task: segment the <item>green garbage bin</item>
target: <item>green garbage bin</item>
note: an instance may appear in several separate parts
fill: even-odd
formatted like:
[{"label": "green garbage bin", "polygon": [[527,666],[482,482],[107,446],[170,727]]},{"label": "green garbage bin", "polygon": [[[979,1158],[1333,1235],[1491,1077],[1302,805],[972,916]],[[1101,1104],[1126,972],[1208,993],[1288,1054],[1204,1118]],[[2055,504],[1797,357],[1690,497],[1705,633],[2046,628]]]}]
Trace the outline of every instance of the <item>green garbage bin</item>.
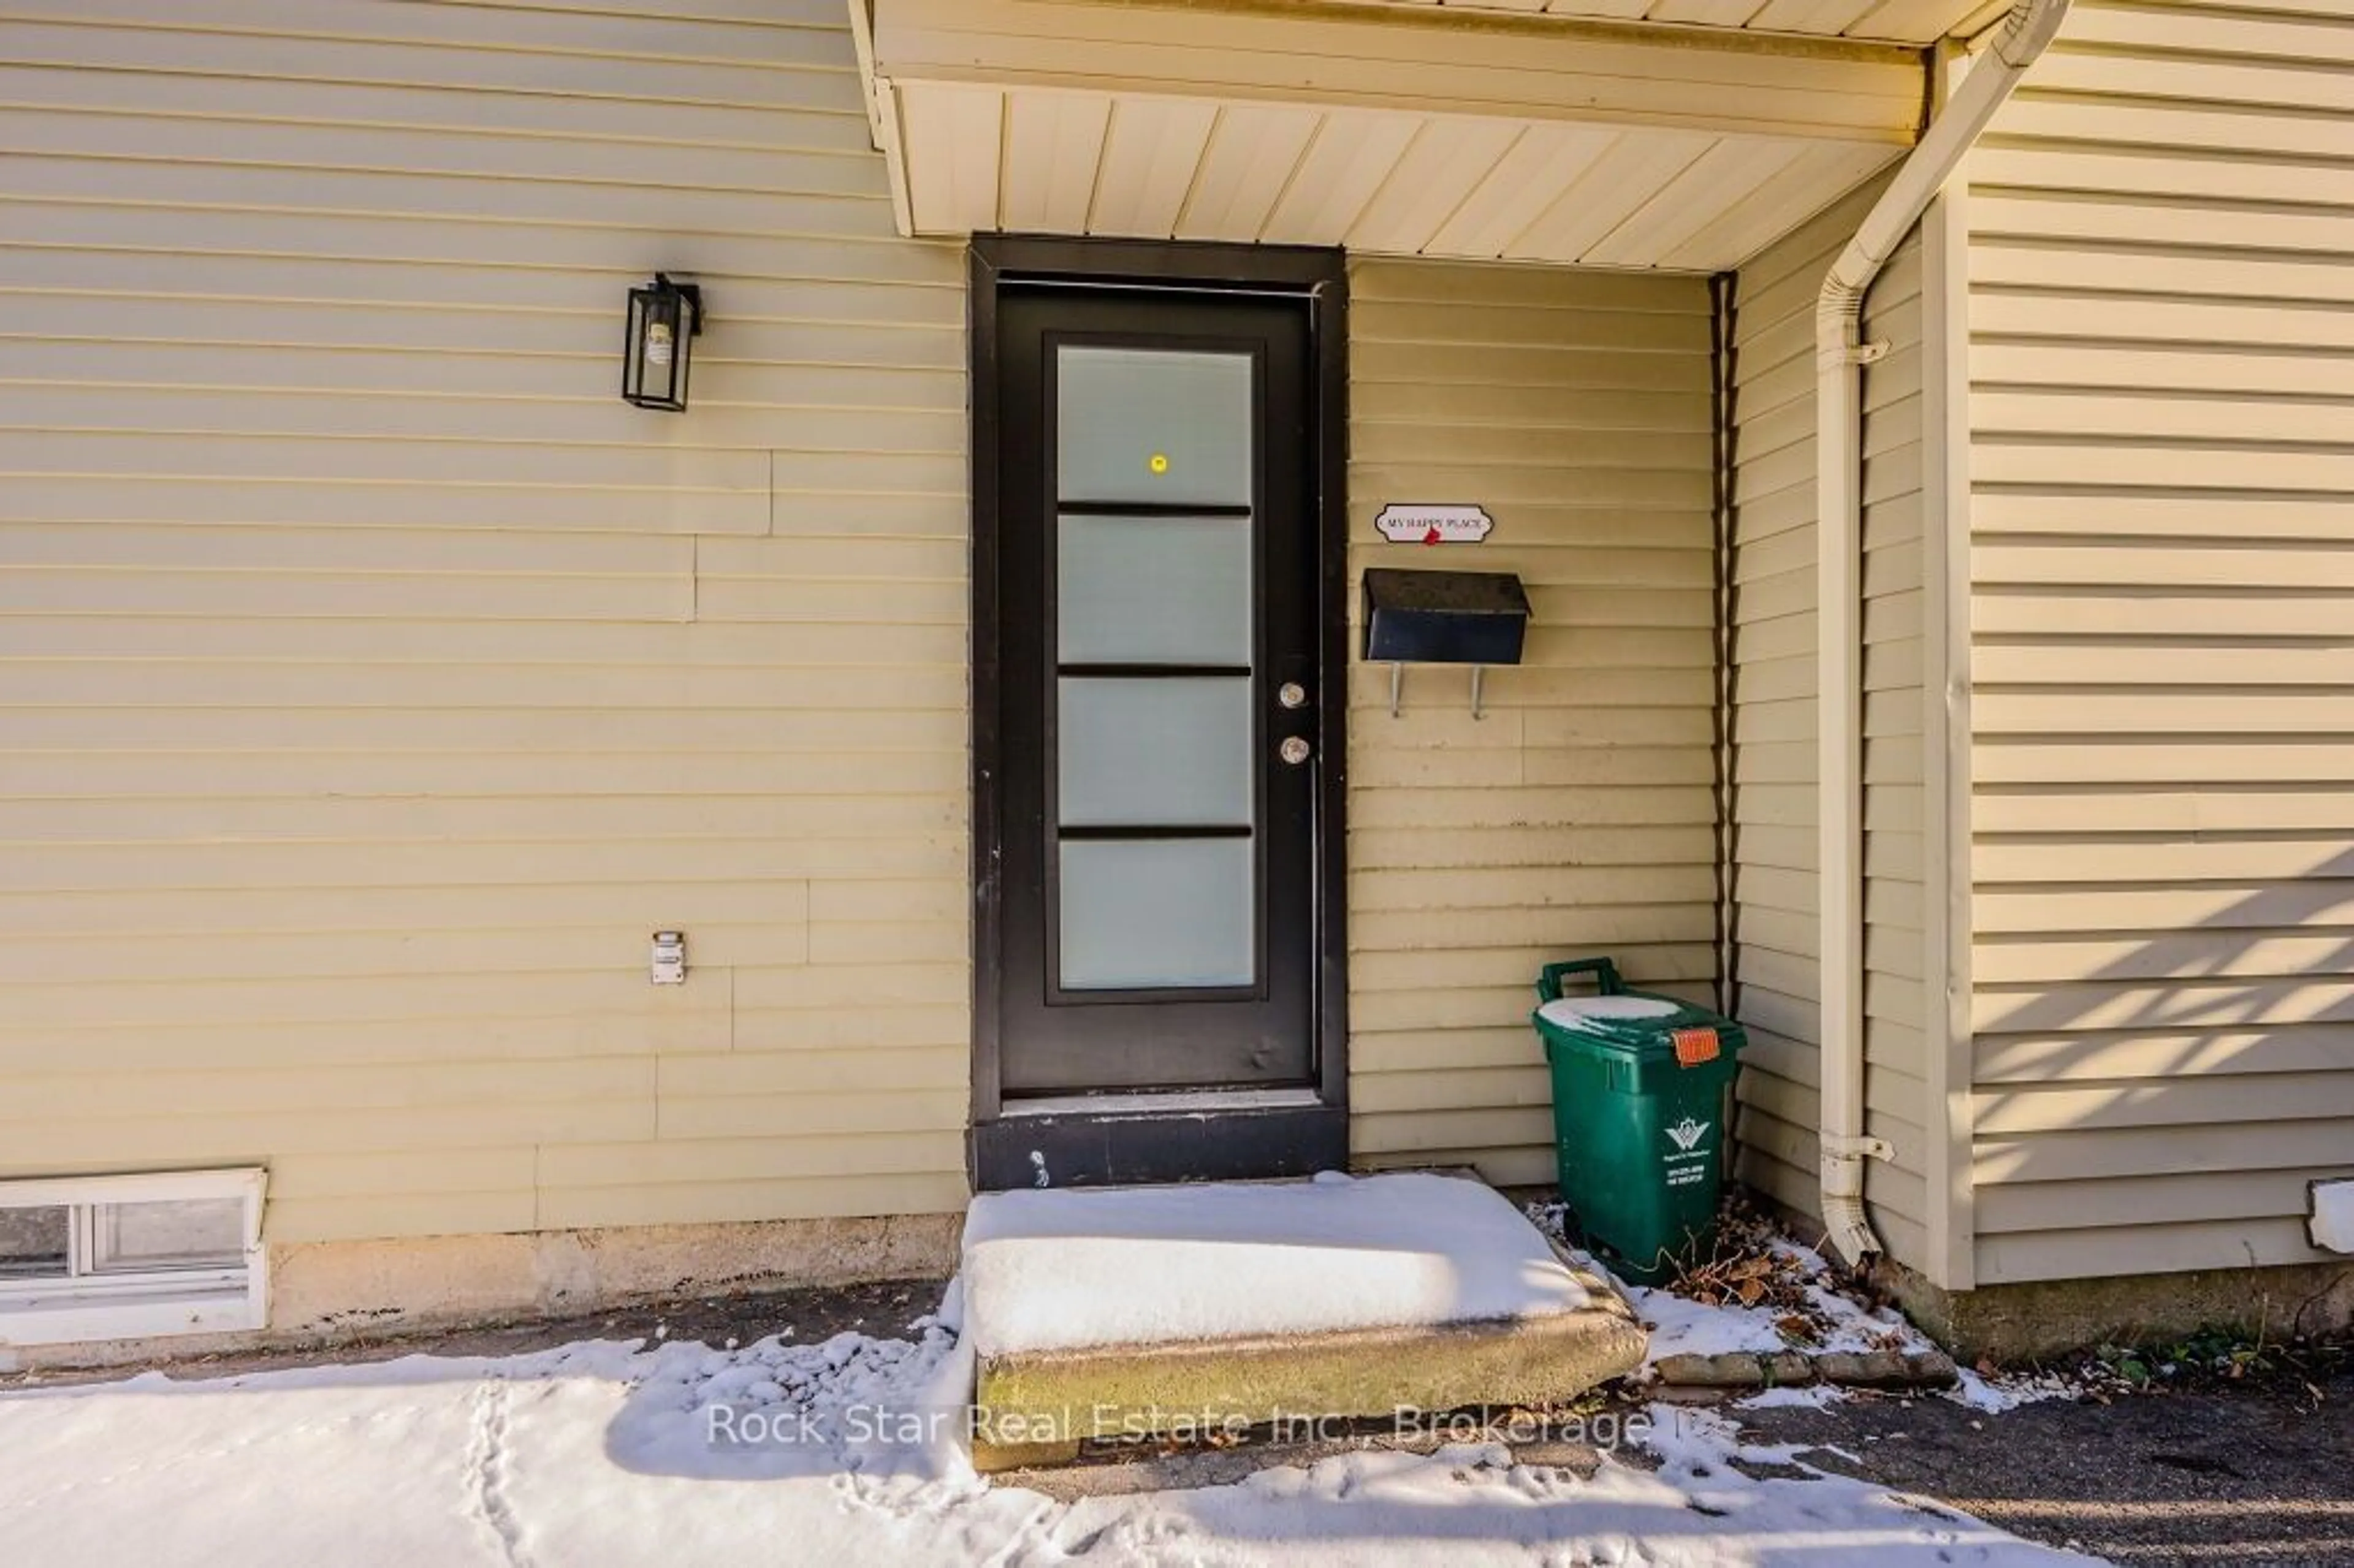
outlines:
[{"label": "green garbage bin", "polygon": [[[1621,1275],[1648,1285],[1669,1278],[1711,1240],[1720,1199],[1730,1092],[1745,1037],[1739,1023],[1681,1001],[1625,989],[1612,959],[1592,958],[1547,965],[1537,984],[1541,1005],[1532,1015],[1551,1064],[1560,1190],[1587,1239]],[[1583,975],[1596,980],[1598,994],[1564,996],[1564,981]]]}]

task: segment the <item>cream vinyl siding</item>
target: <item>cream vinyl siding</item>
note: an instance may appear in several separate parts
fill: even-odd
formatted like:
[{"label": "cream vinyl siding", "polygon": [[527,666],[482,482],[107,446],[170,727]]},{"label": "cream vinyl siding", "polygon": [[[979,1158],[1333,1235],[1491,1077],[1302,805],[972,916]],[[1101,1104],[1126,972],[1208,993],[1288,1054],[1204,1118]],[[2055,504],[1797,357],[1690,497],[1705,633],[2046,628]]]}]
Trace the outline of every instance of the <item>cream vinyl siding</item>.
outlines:
[{"label": "cream vinyl siding", "polygon": [[1867,298],[1865,341],[1887,344],[1887,355],[1866,368],[1864,379],[1862,619],[1866,1131],[1890,1144],[1894,1157],[1867,1169],[1867,1197],[1872,1224],[1892,1257],[1914,1268],[1929,1267],[1928,1143],[1925,1128],[1929,1058],[1925,1020],[1924,778],[1924,254],[1917,228],[1883,269]]},{"label": "cream vinyl siding", "polygon": [[[1549,1078],[1529,1019],[1537,969],[1552,959],[1614,953],[1632,981],[1705,1001],[1713,974],[1712,629],[1710,312],[1703,279],[1372,260],[1352,267],[1351,497],[1352,662],[1362,636],[1357,578],[1366,566],[1517,571],[1535,609],[1522,668],[1489,672],[1484,718],[1471,718],[1466,669],[1410,668],[1401,717],[1390,716],[1388,667],[1353,663],[1349,767],[1352,1144],[1372,1164],[1472,1162],[1497,1181],[1545,1182],[1553,1179]],[[1436,547],[1381,544],[1373,517],[1389,502],[1480,503],[1496,521],[1486,544]]]},{"label": "cream vinyl siding", "polygon": [[[1815,305],[1822,277],[1877,195],[1877,182],[1825,212],[1741,269],[1735,291],[1732,702],[1734,999],[1751,1042],[1742,1081],[1739,1163],[1743,1177],[1787,1206],[1816,1213],[1820,1059],[1819,894]],[[1867,1130],[1895,1147],[1897,1159],[1870,1167],[1866,1191],[1872,1221],[1893,1257],[1920,1266],[1927,1249],[1923,1119],[1921,736],[1922,266],[1917,237],[1890,262],[1867,302],[1866,336],[1891,348],[1865,375],[1864,602]]]},{"label": "cream vinyl siding", "polygon": [[2354,192],[2343,157],[2354,142],[2354,16],[2333,6],[2266,16],[2179,2],[2159,7],[2084,4],[1969,167],[1972,408],[1977,1266],[1981,1283],[2312,1261],[2302,1222],[2308,1178],[2354,1170]]},{"label": "cream vinyl siding", "polygon": [[[644,0],[629,7],[269,0],[0,0],[0,1174],[267,1162],[271,1241],[947,1209],[960,1205],[968,1068],[964,298],[956,249],[897,239],[840,0]],[[712,314],[686,416],[631,411],[616,397],[623,291],[659,267],[702,275]],[[690,980],[649,985],[648,933],[686,930]]]}]

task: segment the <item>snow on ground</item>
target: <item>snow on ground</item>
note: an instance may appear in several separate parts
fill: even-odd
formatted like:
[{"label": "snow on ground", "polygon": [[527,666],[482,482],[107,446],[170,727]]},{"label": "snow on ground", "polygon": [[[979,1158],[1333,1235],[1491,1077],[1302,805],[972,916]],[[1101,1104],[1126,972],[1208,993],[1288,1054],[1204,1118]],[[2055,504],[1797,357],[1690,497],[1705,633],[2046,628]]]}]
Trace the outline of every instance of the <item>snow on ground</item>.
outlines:
[{"label": "snow on ground", "polygon": [[1820,1409],[1840,1402],[1848,1396],[1848,1391],[1834,1384],[1814,1383],[1801,1386],[1775,1386],[1735,1402],[1735,1408],[1743,1410],[1796,1407]]},{"label": "snow on ground", "polygon": [[2003,1414],[2025,1405],[2053,1399],[2080,1398],[2085,1391],[2059,1373],[2007,1371],[1992,1378],[1965,1366],[1958,1370],[1958,1385],[1945,1396],[1987,1414]]},{"label": "snow on ground", "polygon": [[[1582,1251],[1573,1251],[1581,1265],[1612,1278],[1650,1332],[1647,1360],[1653,1364],[1670,1356],[1783,1351],[1851,1352],[1885,1349],[1910,1356],[1939,1349],[1892,1307],[1869,1308],[1840,1291],[1830,1269],[1818,1252],[1778,1237],[1766,1248],[1780,1266],[1803,1280],[1805,1335],[1793,1335],[1782,1327],[1790,1315],[1787,1308],[1706,1303],[1666,1287],[1647,1287],[1619,1280],[1606,1265]],[[1961,1367],[1957,1386],[1942,1396],[1986,1413],[1999,1414],[2047,1399],[2073,1397],[2079,1392],[2060,1376],[2007,1372],[1992,1376]],[[1818,1385],[1805,1390],[1776,1390],[1742,1403],[1747,1409],[1801,1403],[1820,1405],[1847,1396],[1845,1390]],[[1526,1212],[1536,1226],[1557,1238],[1563,1235],[1564,1210],[1557,1204],[1532,1204]]]},{"label": "snow on ground", "polygon": [[1791,1464],[1792,1451],[1743,1446],[1732,1423],[1712,1413],[1653,1406],[1646,1442],[1657,1470],[1612,1459],[1591,1480],[1515,1464],[1503,1446],[1464,1443],[1425,1457],[1377,1448],[1261,1472],[1235,1486],[1060,1502],[973,1477],[960,1442],[966,1355],[947,1321],[922,1320],[906,1341],[846,1335],[806,1347],[769,1339],[736,1351],[588,1341],[535,1355],[484,1360],[420,1356],[186,1383],[150,1373],[123,1383],[0,1393],[0,1534],[8,1562],[53,1568],[160,1568],[234,1563],[241,1568],[629,1568],[760,1562],[864,1565],[1096,1563],[1277,1564],[1331,1568],[1426,1564],[1852,1564],[2080,1563],[1925,1500],[1795,1466],[1797,1476],[1753,1480],[1730,1461]]},{"label": "snow on ground", "polygon": [[[1795,1349],[1809,1351],[1929,1351],[1937,1348],[1892,1308],[1869,1308],[1835,1289],[1830,1271],[1818,1253],[1777,1238],[1769,1246],[1774,1258],[1804,1281],[1805,1317],[1810,1336],[1793,1337],[1780,1326],[1790,1311],[1787,1307],[1711,1305],[1666,1287],[1648,1287],[1620,1280],[1605,1264],[1581,1250],[1573,1253],[1581,1265],[1612,1278],[1650,1331],[1649,1359],[1654,1362],[1670,1356],[1779,1351]],[[1564,1234],[1564,1212],[1560,1204],[1532,1204],[1525,1213],[1536,1227],[1559,1239]]]},{"label": "snow on ground", "polygon": [[1829,1271],[1816,1253],[1784,1241],[1772,1249],[1807,1277],[1808,1316],[1819,1334],[1818,1338],[1795,1341],[1777,1326],[1781,1311],[1734,1305],[1708,1306],[1659,1287],[1623,1287],[1642,1320],[1655,1326],[1651,1346],[1652,1360],[1678,1354],[1715,1354],[1737,1351],[1777,1351],[1794,1348],[1815,1351],[1863,1351],[1881,1348],[1919,1352],[1936,1347],[1892,1308],[1868,1308],[1831,1288]]},{"label": "snow on ground", "polygon": [[[305,1568],[327,1561],[345,1568],[625,1568],[766,1561],[860,1565],[1095,1563],[1387,1568],[1394,1564],[1850,1564],[2078,1563],[1929,1501],[1811,1468],[1791,1449],[1744,1445],[1733,1420],[1711,1412],[1654,1404],[1625,1423],[1633,1455],[1613,1454],[1592,1478],[1518,1464],[1506,1446],[1468,1440],[1424,1456],[1373,1446],[1221,1487],[1060,1500],[975,1477],[964,1442],[974,1362],[968,1296],[1048,1280],[1064,1306],[1014,1317],[1013,1343],[1099,1343],[1151,1333],[1278,1332],[1371,1321],[1360,1302],[1393,1297],[1385,1323],[1558,1310],[1585,1294],[1506,1202],[1477,1184],[1423,1175],[1161,1194],[1031,1192],[976,1202],[965,1279],[903,1340],[846,1334],[812,1345],[771,1337],[742,1349],[589,1340],[532,1355],[334,1364],[198,1382],[148,1374],[115,1383],[0,1392],[0,1561],[54,1568]],[[1792,1292],[1777,1309],[1704,1305],[1663,1290],[1627,1289],[1662,1354],[1785,1349]],[[1816,1349],[1926,1348],[1901,1320],[1840,1297],[1819,1261],[1795,1249]],[[1966,1375],[1958,1398],[1997,1411],[2041,1391]],[[1240,1292],[1234,1269],[1243,1242],[1273,1254]],[[1772,1390],[1749,1404],[1820,1403],[1834,1393]],[[1137,1246],[1151,1249],[1156,1291],[1134,1290]],[[1109,1316],[1082,1334],[1070,1307],[1084,1297]],[[1273,1303],[1241,1317],[1217,1296]]]},{"label": "snow on ground", "polygon": [[[1829,1272],[1818,1254],[1788,1243],[1777,1243],[1774,1251],[1795,1261],[1807,1277],[1808,1315],[1819,1333],[1814,1339],[1792,1338],[1777,1326],[1783,1313],[1736,1305],[1706,1305],[1664,1289],[1621,1285],[1640,1319],[1653,1328],[1648,1359],[1654,1363],[1670,1355],[1798,1350],[1809,1352],[1888,1350],[1909,1355],[1934,1351],[1939,1347],[1891,1308],[1867,1308],[1833,1288]],[[2027,1372],[2003,1372],[1991,1377],[1962,1366],[1956,1388],[1941,1391],[1941,1396],[1991,1414],[2041,1401],[2074,1395],[2065,1380]],[[1743,1404],[1749,1407],[1774,1403],[1827,1404],[1848,1395],[1848,1390],[1821,1385],[1807,1390],[1775,1391]]]},{"label": "snow on ground", "polygon": [[984,1357],[1024,1351],[1539,1317],[1585,1308],[1589,1296],[1511,1203],[1480,1181],[1416,1172],[1353,1178],[1330,1171],[1309,1182],[1084,1190],[1034,1190],[982,1194],[970,1206],[962,1264],[977,1352]]}]

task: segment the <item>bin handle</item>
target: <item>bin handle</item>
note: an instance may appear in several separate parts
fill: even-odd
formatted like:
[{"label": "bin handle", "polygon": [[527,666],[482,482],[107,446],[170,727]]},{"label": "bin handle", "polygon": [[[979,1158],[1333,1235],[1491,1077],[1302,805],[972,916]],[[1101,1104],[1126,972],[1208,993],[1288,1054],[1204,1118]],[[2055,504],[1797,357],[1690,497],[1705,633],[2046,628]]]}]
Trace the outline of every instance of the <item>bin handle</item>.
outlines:
[{"label": "bin handle", "polygon": [[1561,1000],[1564,977],[1588,973],[1596,978],[1601,995],[1619,995],[1624,987],[1612,958],[1602,957],[1558,962],[1544,966],[1536,988],[1542,1001],[1550,1002]]}]

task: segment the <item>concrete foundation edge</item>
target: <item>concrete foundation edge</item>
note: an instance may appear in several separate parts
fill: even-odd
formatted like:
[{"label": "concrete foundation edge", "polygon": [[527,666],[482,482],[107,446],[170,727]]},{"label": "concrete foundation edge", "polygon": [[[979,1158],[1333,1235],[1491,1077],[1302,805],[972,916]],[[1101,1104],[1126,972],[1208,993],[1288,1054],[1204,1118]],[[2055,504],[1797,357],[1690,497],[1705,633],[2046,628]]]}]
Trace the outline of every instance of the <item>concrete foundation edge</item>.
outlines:
[{"label": "concrete foundation edge", "polygon": [[949,1276],[956,1269],[963,1215],[956,1213],[624,1227],[272,1245],[269,1250],[270,1295],[268,1328],[257,1331],[26,1347],[0,1346],[0,1371],[48,1367],[106,1366],[263,1350],[304,1347],[535,1318],[553,1319],[705,1292],[763,1291]]},{"label": "concrete foundation edge", "polygon": [[1883,1262],[1873,1270],[1873,1283],[1885,1289],[1915,1324],[1966,1362],[1986,1360],[2003,1366],[2035,1361],[2103,1343],[2144,1343],[2216,1328],[2236,1329],[2252,1340],[2329,1335],[2354,1330],[2354,1264],[2320,1263],[1986,1286],[1966,1292],[1945,1291],[1911,1268]]},{"label": "concrete foundation edge", "polygon": [[[1910,1266],[1882,1257],[1873,1266],[1869,1282],[1894,1302],[1914,1325],[1967,1365],[1984,1360],[2003,1367],[2035,1362],[2106,1343],[2141,1343],[2216,1328],[2242,1329],[2251,1338],[2322,1337],[2354,1332],[2354,1263],[2319,1262],[1989,1285],[1965,1291],[1948,1291]],[[1797,1240],[1820,1250],[1823,1234],[1819,1219],[1749,1190]]]}]

